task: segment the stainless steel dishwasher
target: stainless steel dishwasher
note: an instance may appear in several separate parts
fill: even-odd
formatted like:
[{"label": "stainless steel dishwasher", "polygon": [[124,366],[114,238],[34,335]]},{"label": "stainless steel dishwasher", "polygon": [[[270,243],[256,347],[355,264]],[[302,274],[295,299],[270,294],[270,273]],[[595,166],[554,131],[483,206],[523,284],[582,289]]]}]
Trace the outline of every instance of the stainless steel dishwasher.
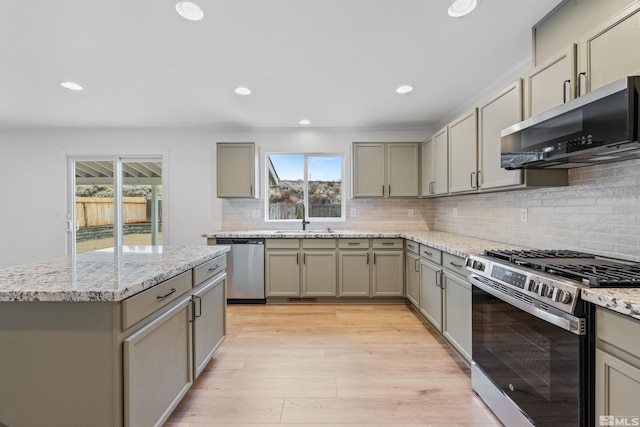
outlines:
[{"label": "stainless steel dishwasher", "polygon": [[236,238],[234,239],[217,239],[215,244],[231,246],[231,250],[227,255],[227,302],[231,304],[234,303],[265,303],[264,253],[264,239],[250,239]]}]

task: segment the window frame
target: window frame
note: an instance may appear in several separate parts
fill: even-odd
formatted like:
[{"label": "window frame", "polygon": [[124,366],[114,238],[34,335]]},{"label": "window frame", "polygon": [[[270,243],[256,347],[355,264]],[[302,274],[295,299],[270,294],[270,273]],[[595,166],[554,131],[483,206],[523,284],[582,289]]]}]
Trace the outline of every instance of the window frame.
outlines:
[{"label": "window frame", "polygon": [[[300,219],[269,219],[269,157],[273,155],[295,155],[304,157],[303,182],[305,217],[305,221],[324,222],[346,222],[346,216],[345,174],[345,155],[342,153],[326,153],[304,152],[266,152],[264,159],[265,168],[264,185],[265,194],[264,201],[264,221],[270,223],[297,223],[301,221]],[[341,175],[340,179],[341,189],[340,193],[341,206],[340,217],[309,217],[309,212],[308,159],[309,157],[338,157],[341,161],[341,166],[340,171]]]}]

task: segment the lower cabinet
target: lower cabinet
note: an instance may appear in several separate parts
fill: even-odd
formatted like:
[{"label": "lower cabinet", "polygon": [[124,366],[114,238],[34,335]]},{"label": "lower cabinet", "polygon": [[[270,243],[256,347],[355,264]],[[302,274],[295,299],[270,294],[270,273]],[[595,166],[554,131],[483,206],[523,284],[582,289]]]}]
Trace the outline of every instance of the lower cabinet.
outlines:
[{"label": "lower cabinet", "polygon": [[415,253],[410,252],[408,248],[405,254],[405,296],[415,307],[419,308],[420,300],[420,257]]},{"label": "lower cabinet", "polygon": [[471,360],[471,321],[472,291],[470,283],[465,280],[445,270],[443,277],[443,306],[442,333],[457,350],[469,361]]},{"label": "lower cabinet", "polygon": [[123,343],[124,395],[124,426],[157,426],[163,423],[193,383],[192,360],[192,316],[191,297],[186,297],[174,307],[128,338]]},{"label": "lower cabinet", "polygon": [[634,338],[640,336],[640,321],[598,306],[596,314],[596,376],[595,380],[596,392],[596,420],[601,416],[616,416],[620,417],[639,416],[638,409],[638,396],[640,396],[640,342]]},{"label": "lower cabinet", "polygon": [[404,262],[403,239],[370,239],[366,238],[326,239],[312,238],[308,239],[266,239],[265,268],[267,297],[400,297],[404,296]]},{"label": "lower cabinet", "polygon": [[226,282],[225,277],[220,277],[211,281],[205,285],[193,295],[194,310],[195,312],[193,324],[193,363],[194,378],[197,378],[211,359],[214,353],[225,337],[226,325]]},{"label": "lower cabinet", "polygon": [[442,331],[442,267],[424,259],[420,260],[420,311],[425,318],[431,322],[438,331]]}]

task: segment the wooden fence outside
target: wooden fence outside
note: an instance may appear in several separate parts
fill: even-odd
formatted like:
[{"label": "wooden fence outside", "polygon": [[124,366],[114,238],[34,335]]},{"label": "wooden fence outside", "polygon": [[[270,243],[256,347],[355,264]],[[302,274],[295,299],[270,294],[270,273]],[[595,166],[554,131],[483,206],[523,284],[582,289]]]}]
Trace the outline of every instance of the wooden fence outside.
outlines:
[{"label": "wooden fence outside", "polygon": [[[114,203],[113,198],[83,197],[76,197],[75,201],[76,205],[76,227],[90,227],[110,225],[114,225]],[[149,202],[143,197],[123,197],[123,223],[127,224],[144,223],[148,222],[147,203]]]},{"label": "wooden fence outside", "polygon": [[[271,203],[269,207],[269,218],[273,220],[288,219],[296,219],[296,204],[284,203],[275,204]],[[332,217],[340,217],[341,213],[341,204],[311,204],[309,208],[309,215],[314,218],[321,217],[329,218]]]}]

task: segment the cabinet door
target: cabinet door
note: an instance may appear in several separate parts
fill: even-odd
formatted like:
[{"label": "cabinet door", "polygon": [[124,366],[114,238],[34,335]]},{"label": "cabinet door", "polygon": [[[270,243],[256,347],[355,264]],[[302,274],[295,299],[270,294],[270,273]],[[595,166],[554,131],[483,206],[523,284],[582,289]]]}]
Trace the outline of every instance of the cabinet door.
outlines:
[{"label": "cabinet door", "polygon": [[255,157],[255,145],[252,143],[217,143],[217,196],[221,198],[239,198],[256,197],[257,191],[255,187],[256,168]]},{"label": "cabinet door", "polygon": [[445,272],[443,278],[443,317],[442,330],[443,334],[458,351],[469,361],[471,360],[471,289],[471,285],[465,280],[453,276]]},{"label": "cabinet door", "polygon": [[222,341],[225,335],[226,303],[226,296],[225,292],[226,284],[226,274],[205,285],[201,289],[194,293],[195,317],[193,324],[194,360],[194,378],[198,377],[206,365],[211,359],[218,346]]},{"label": "cabinet door", "polygon": [[626,416],[638,414],[638,396],[640,396],[640,366],[635,366],[620,359],[607,352],[596,348],[596,419],[604,415],[609,415]]},{"label": "cabinet door", "polygon": [[123,341],[124,401],[124,416],[125,426],[159,426],[165,421],[192,384],[193,378],[192,359],[191,297],[187,297],[144,328]]},{"label": "cabinet door", "polygon": [[441,276],[441,267],[430,263],[421,258],[420,265],[420,312],[434,325],[437,330],[442,331],[442,299]]},{"label": "cabinet door", "polygon": [[579,45],[579,79],[580,95],[601,87],[626,76],[640,73],[640,50],[638,46],[640,42],[640,8],[639,4],[634,4],[616,16],[599,27],[581,41]]},{"label": "cabinet door", "polygon": [[405,256],[405,271],[406,297],[415,307],[419,308],[420,294],[420,263],[419,265],[420,256],[407,252]]},{"label": "cabinet door", "polygon": [[339,251],[339,296],[357,296],[366,297],[370,296],[370,252],[358,250],[347,250],[343,251]]},{"label": "cabinet door", "polygon": [[270,250],[266,252],[266,265],[265,267],[267,296],[281,296],[300,297],[300,272],[299,261],[300,255],[299,251],[288,251]]},{"label": "cabinet door", "polygon": [[403,267],[404,263],[403,255],[403,251],[391,250],[373,251],[373,283],[372,296],[403,296],[404,271]]},{"label": "cabinet door", "polygon": [[337,292],[337,258],[335,250],[319,250],[317,251],[304,251],[302,255],[303,259],[303,266],[302,271],[303,279],[302,296],[336,296]]},{"label": "cabinet door", "polygon": [[522,120],[522,89],[521,80],[518,80],[478,107],[478,136],[480,153],[479,172],[479,183],[481,189],[488,189],[518,185],[522,184],[522,170],[508,170],[501,168],[501,131],[506,128]]},{"label": "cabinet door", "polygon": [[353,174],[352,178],[353,184],[353,197],[384,197],[386,193],[384,188],[385,184],[385,144],[381,143],[370,144],[368,143],[353,143]]},{"label": "cabinet door", "polygon": [[477,110],[473,109],[470,113],[464,115],[449,125],[449,190],[451,193],[472,191],[477,189]]},{"label": "cabinet door", "polygon": [[419,175],[418,171],[419,165],[419,145],[416,143],[391,143],[387,145],[387,170],[388,180],[387,195],[390,197],[417,197],[418,193]]},{"label": "cabinet door", "polygon": [[574,85],[576,72],[576,45],[572,44],[545,62],[536,67],[523,77],[524,89],[524,108],[525,118],[532,116],[562,104],[563,103],[574,98],[575,94],[575,89]]},{"label": "cabinet door", "polygon": [[444,128],[435,134],[433,138],[434,144],[434,162],[433,164],[435,181],[432,187],[432,195],[438,195],[447,194],[449,191],[449,177],[448,160],[449,156],[448,137],[448,128]]},{"label": "cabinet door", "polygon": [[421,196],[429,196],[433,194],[433,184],[435,181],[435,173],[434,166],[435,160],[434,156],[435,154],[433,138],[432,138],[422,143],[421,150]]}]

